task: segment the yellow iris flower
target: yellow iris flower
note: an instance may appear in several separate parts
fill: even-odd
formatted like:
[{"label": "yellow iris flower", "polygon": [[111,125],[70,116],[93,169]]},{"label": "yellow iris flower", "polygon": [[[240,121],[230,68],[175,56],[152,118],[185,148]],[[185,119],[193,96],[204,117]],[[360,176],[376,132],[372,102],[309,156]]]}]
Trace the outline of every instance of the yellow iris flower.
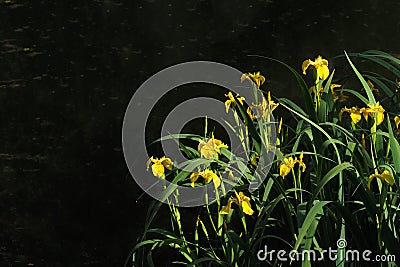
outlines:
[{"label": "yellow iris flower", "polygon": [[173,163],[170,158],[167,158],[164,156],[160,159],[152,157],[147,161],[146,166],[146,170],[148,171],[151,162],[152,164],[153,162],[152,167],[151,165],[153,175],[160,178],[164,178],[165,176],[165,168],[169,170],[172,170],[173,166]]},{"label": "yellow iris flower", "polygon": [[199,141],[198,148],[198,152],[203,156],[208,159],[213,159],[216,154],[216,153],[221,154],[220,149],[221,148],[228,148],[228,145],[225,144],[220,140],[214,138],[214,134],[212,134],[212,138],[211,138],[206,142],[205,142],[202,140]]},{"label": "yellow iris flower", "polygon": [[241,82],[242,82],[246,79],[253,80],[257,85],[257,87],[260,87],[265,81],[266,80],[264,76],[259,73],[261,72],[256,72],[258,73],[252,73],[254,74],[248,73],[244,73],[241,77]]},{"label": "yellow iris flower", "polygon": [[[366,112],[370,114],[370,116],[373,116],[375,113],[376,115],[376,124],[379,125],[383,122],[384,118],[384,114],[385,110],[379,103],[378,101],[377,103],[370,105],[372,104],[368,104],[368,108],[367,108]],[[365,115],[364,116],[365,118]]]},{"label": "yellow iris flower", "polygon": [[306,166],[304,162],[303,161],[303,153],[301,153],[299,159],[291,157],[285,157],[283,161],[280,164],[280,176],[284,177],[290,173],[293,168],[294,168],[297,162],[302,169],[302,172],[304,172],[306,168]]},{"label": "yellow iris flower", "polygon": [[[232,93],[233,92],[230,92],[227,94],[224,95],[229,98],[229,99],[225,101],[226,113],[228,113],[229,108],[232,104],[232,106],[236,104],[237,103],[235,98]],[[239,97],[238,93],[236,96],[237,100],[238,101],[239,101],[242,106],[243,104],[243,100],[245,100],[245,98],[243,97]]]},{"label": "yellow iris flower", "polygon": [[339,114],[339,120],[341,120],[342,116],[343,113],[346,112],[350,114],[351,119],[354,124],[357,124],[361,119],[361,112],[359,108],[358,107],[354,107],[350,108],[345,107],[343,108],[342,108]]},{"label": "yellow iris flower", "polygon": [[220,186],[221,182],[220,176],[219,178],[218,175],[208,168],[202,171],[199,171],[192,173],[190,177],[191,185],[193,187],[194,187],[194,183],[197,181],[200,176],[203,177],[206,184],[210,183],[212,180],[216,189],[217,188]]},{"label": "yellow iris flower", "polygon": [[392,186],[394,183],[394,179],[392,175],[388,170],[384,170],[381,174],[371,174],[369,177],[368,183],[367,185],[370,190],[370,184],[374,178],[378,178],[379,179],[383,182],[388,184]]},{"label": "yellow iris flower", "polygon": [[313,66],[317,71],[317,74],[319,78],[323,80],[327,79],[329,75],[328,60],[324,59],[319,55],[315,60],[316,61],[313,61],[309,59],[305,60],[302,64],[302,70],[304,75],[306,74],[306,70],[307,70],[309,66]]},{"label": "yellow iris flower", "polygon": [[229,213],[231,209],[231,204],[234,203],[240,207],[241,207],[244,213],[250,215],[252,215],[254,212],[251,207],[250,200],[250,198],[243,194],[243,192],[236,193],[238,192],[234,191],[235,193],[236,198],[232,198],[232,197],[229,198],[226,206],[221,209],[220,214],[229,214]]}]

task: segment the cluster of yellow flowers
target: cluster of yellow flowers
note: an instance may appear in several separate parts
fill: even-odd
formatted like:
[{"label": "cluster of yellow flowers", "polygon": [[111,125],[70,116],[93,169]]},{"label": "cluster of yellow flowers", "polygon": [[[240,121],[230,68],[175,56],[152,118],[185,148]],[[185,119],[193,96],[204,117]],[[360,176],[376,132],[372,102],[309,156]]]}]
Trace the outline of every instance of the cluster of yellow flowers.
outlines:
[{"label": "cluster of yellow flowers", "polygon": [[303,153],[301,153],[299,157],[299,159],[291,157],[285,157],[281,162],[279,167],[280,169],[280,176],[284,177],[283,178],[290,173],[293,168],[294,168],[296,163],[302,168],[302,172],[304,172],[306,168],[306,166],[304,162],[303,161]]},{"label": "cluster of yellow flowers", "polygon": [[373,117],[376,113],[376,124],[379,125],[383,122],[385,109],[378,102],[374,104],[368,104],[368,107],[359,108],[357,107],[348,108],[346,107],[342,108],[339,114],[339,118],[341,121],[342,115],[345,111],[346,112],[350,114],[351,119],[354,124],[356,124],[360,121],[362,117],[361,118],[362,115],[367,122],[368,120],[368,116]]},{"label": "cluster of yellow flowers", "polygon": [[[354,107],[348,108],[346,107],[342,108],[339,114],[340,121],[344,112],[349,113],[353,123],[356,124],[364,117],[367,122],[369,117],[374,117],[378,126],[383,122],[385,109],[378,102],[362,108]],[[200,140],[198,146],[198,151],[201,157],[212,160],[221,154],[221,148],[228,149],[228,145],[224,144],[221,140],[216,139],[212,132],[212,137],[205,141]],[[267,100],[263,98],[261,104],[257,105],[253,104],[247,108],[247,113],[252,121],[259,117],[252,111],[254,110],[265,119],[267,115],[278,107],[280,103],[275,103],[268,92]],[[235,197],[230,197],[226,205],[220,210],[220,214],[230,214],[232,203],[238,205],[245,214],[252,215],[254,212],[251,207],[250,200],[243,192],[235,192]],[[329,74],[328,61],[319,55],[314,61],[308,59],[303,62],[302,66],[303,74],[306,74],[306,70],[311,66],[316,69],[317,77],[317,84],[319,79],[324,80],[328,78]],[[213,182],[216,189],[220,187],[222,178],[220,174],[208,168],[203,170],[194,172],[189,176],[192,188],[201,176],[204,180],[205,185]],[[146,164],[148,170],[151,164],[152,172],[154,176],[161,178],[165,178],[165,169],[172,170],[173,166],[173,162],[168,158],[164,156],[160,159],[151,157]],[[306,165],[303,161],[303,153],[298,157],[284,157],[279,166],[280,176],[284,178],[292,171],[297,163],[303,173],[306,169]],[[394,179],[392,175],[389,171],[385,170],[380,173],[370,174],[368,182],[368,189],[374,177],[381,180],[381,181],[390,185],[394,185]],[[235,98],[231,92],[225,95],[228,99],[225,103],[226,112],[228,113],[229,108],[239,104],[243,106],[244,97],[241,97],[237,94]],[[259,88],[265,81],[265,77],[259,73],[246,73],[242,75],[241,80],[242,82],[247,79],[252,80]],[[331,84],[330,87],[334,102],[343,102],[347,97],[342,92],[338,93],[334,89],[342,86],[338,84]],[[322,86],[317,93],[316,85],[310,88],[310,93],[317,94],[318,104],[322,94]],[[397,129],[399,129],[400,121],[400,114],[394,117],[394,121]],[[257,164],[257,155],[250,160],[252,164]],[[371,90],[378,91],[369,80],[368,82]],[[278,129],[279,134],[282,126],[282,117]],[[233,179],[233,175],[230,170],[228,178]],[[364,134],[363,136],[363,147],[365,147]],[[278,138],[277,145],[280,142]]]}]

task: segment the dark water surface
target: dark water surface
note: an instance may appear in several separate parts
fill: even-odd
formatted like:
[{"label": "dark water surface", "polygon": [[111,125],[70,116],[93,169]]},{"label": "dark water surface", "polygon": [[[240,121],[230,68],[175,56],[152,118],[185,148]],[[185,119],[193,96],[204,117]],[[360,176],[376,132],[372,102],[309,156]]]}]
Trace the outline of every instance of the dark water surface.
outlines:
[{"label": "dark water surface", "polygon": [[300,68],[301,60],[321,54],[330,59],[343,51],[360,52],[369,49],[379,49],[399,54],[400,46],[400,1],[365,1],[209,1],[112,1],[0,1],[0,258],[0,266],[122,266],[138,235],[144,229],[144,219],[149,200],[146,196],[139,198],[141,191],[128,174],[121,149],[121,126],[125,109],[136,88],[155,72],[177,63],[193,60],[210,60],[225,63],[244,71],[261,71],[267,74],[267,85],[276,96],[287,96],[297,99],[297,94],[292,82],[282,83],[289,74],[282,69],[263,60],[246,56],[250,54],[270,56],[284,61]]}]

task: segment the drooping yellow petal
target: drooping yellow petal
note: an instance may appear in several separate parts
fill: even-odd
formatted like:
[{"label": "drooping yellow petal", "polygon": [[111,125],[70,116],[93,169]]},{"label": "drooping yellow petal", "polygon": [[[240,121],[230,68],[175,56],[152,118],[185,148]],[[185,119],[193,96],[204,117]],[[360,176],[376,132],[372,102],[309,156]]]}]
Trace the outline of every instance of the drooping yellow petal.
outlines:
[{"label": "drooping yellow petal", "polygon": [[159,162],[152,164],[152,171],[153,175],[160,178],[164,177],[165,168],[164,168],[163,164],[162,164]]},{"label": "drooping yellow petal", "polygon": [[250,198],[243,194],[245,193],[241,192],[237,193],[235,190],[235,192],[237,199],[238,202],[237,203],[242,209],[245,214],[252,215],[254,211],[251,209]]},{"label": "drooping yellow petal", "polygon": [[229,214],[231,209],[231,205],[233,201],[233,199],[231,198],[229,198],[226,206],[225,206],[220,210],[220,214]]},{"label": "drooping yellow petal", "polygon": [[377,125],[380,125],[384,120],[384,113],[382,112],[377,112],[377,116],[376,114],[377,118]]},{"label": "drooping yellow petal", "polygon": [[327,65],[321,65],[316,68],[317,70],[317,75],[321,78],[319,79],[326,80],[328,78],[329,74],[329,69]]},{"label": "drooping yellow petal", "polygon": [[309,59],[305,60],[304,60],[302,64],[302,67],[303,75],[306,75],[306,71],[310,65],[312,65],[314,62]]},{"label": "drooping yellow petal", "polygon": [[211,170],[209,169],[205,169],[205,170],[201,172],[201,175],[204,179],[206,184],[210,183],[212,180],[216,189],[217,188],[220,186],[221,182],[220,178]]},{"label": "drooping yellow petal", "polygon": [[225,103],[226,113],[228,113],[230,106],[232,102],[231,100],[226,100]]},{"label": "drooping yellow petal", "polygon": [[166,158],[164,155],[160,160],[160,161],[164,166],[166,168],[169,170],[172,170],[173,166],[173,163],[170,158]]},{"label": "drooping yellow petal", "polygon": [[394,120],[396,127],[397,130],[399,128],[400,120],[400,115],[398,115],[394,117]]},{"label": "drooping yellow petal", "polygon": [[229,108],[231,104],[235,103],[235,100],[231,92],[227,92],[229,93],[224,95],[229,98],[228,99],[228,100],[225,101],[226,113],[228,113]]},{"label": "drooping yellow petal", "polygon": [[363,107],[363,108],[360,109],[360,112],[363,116],[366,121],[368,121],[368,117],[374,114],[373,110],[372,112],[371,109]]},{"label": "drooping yellow petal", "polygon": [[251,215],[255,212],[252,209],[249,201],[243,201],[242,204],[242,208],[244,213],[250,215]]},{"label": "drooping yellow petal", "polygon": [[343,107],[345,108],[342,108],[339,114],[339,118],[341,121],[342,113],[345,112],[350,113],[350,116],[353,123],[356,124],[361,120],[361,113],[362,113],[358,107],[353,107],[349,109],[350,108]]},{"label": "drooping yellow petal", "polygon": [[351,111],[350,116],[354,124],[357,124],[361,119],[361,114],[357,112],[352,112]]},{"label": "drooping yellow petal", "polygon": [[191,186],[194,187],[194,184],[198,179],[200,175],[200,172],[195,172],[190,175]]}]

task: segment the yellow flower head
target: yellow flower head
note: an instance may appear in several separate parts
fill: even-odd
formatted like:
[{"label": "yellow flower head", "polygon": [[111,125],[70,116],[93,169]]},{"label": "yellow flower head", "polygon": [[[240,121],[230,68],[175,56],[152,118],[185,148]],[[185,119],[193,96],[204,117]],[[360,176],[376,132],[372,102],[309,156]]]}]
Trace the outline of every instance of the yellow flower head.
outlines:
[{"label": "yellow flower head", "polygon": [[280,167],[280,176],[284,177],[289,174],[292,169],[294,168],[295,164],[295,160],[291,157],[287,157],[281,162]]},{"label": "yellow flower head", "polygon": [[357,124],[361,119],[361,112],[359,108],[357,107],[348,108],[344,107],[345,108],[342,108],[339,114],[339,120],[341,120],[343,112],[346,112],[350,114],[351,119],[354,124]]},{"label": "yellow flower head", "polygon": [[164,156],[160,159],[152,157],[147,161],[146,168],[148,170],[151,162],[152,163],[153,163],[151,167],[152,167],[152,171],[153,175],[160,178],[164,178],[165,176],[165,168],[169,169],[167,170],[172,170],[173,166],[173,162],[169,159]]},{"label": "yellow flower head", "polygon": [[303,153],[301,153],[299,159],[296,158],[298,157],[292,158],[294,157],[285,157],[283,161],[280,164],[280,176],[284,177],[283,178],[290,173],[293,168],[294,168],[297,162],[302,169],[302,172],[304,172],[306,168],[306,166],[304,162],[303,161]]},{"label": "yellow flower head", "polygon": [[388,170],[384,170],[381,174],[372,174],[369,176],[368,185],[367,183],[368,188],[370,188],[370,184],[374,178],[378,178],[379,179],[384,183],[386,183],[390,185],[391,186],[393,186],[394,182],[394,179],[392,175]]},{"label": "yellow flower head", "polygon": [[250,215],[252,215],[254,212],[251,207],[250,200],[251,199],[242,193],[244,192],[239,192],[238,194],[235,190],[235,194],[236,198],[229,198],[226,206],[221,209],[220,214],[229,214],[229,213],[231,209],[231,204],[234,203],[240,207],[241,207],[244,213]]},{"label": "yellow flower head", "polygon": [[371,115],[372,117],[372,114],[376,114],[376,124],[379,125],[383,122],[384,118],[384,114],[385,110],[379,103],[378,101],[377,103],[373,104],[368,104],[368,106],[367,113],[368,111]]},{"label": "yellow flower head", "polygon": [[220,176],[219,178],[218,175],[208,168],[202,171],[199,171],[192,173],[190,177],[191,185],[193,187],[194,187],[194,183],[197,181],[200,176],[203,177],[206,184],[210,183],[212,181],[214,184],[215,188],[217,188],[220,186],[221,182]]},{"label": "yellow flower head", "polygon": [[323,80],[327,79],[329,75],[328,60],[324,59],[319,55],[315,60],[316,61],[313,61],[309,59],[305,60],[302,65],[302,70],[304,75],[306,74],[306,70],[307,70],[309,66],[313,66],[316,69],[318,77]]},{"label": "yellow flower head", "polygon": [[397,130],[399,128],[400,120],[400,115],[398,115],[394,117],[394,120],[396,127]]},{"label": "yellow flower head", "polygon": [[253,80],[257,85],[257,87],[260,87],[265,81],[265,77],[258,72],[256,73],[252,73],[254,74],[248,73],[244,73],[241,77],[241,82],[242,82],[246,79]]},{"label": "yellow flower head", "polygon": [[202,140],[199,141],[198,148],[198,152],[203,156],[208,159],[213,159],[216,154],[216,153],[221,154],[220,149],[221,148],[228,148],[228,146],[221,141],[217,139],[214,138],[214,134],[212,134],[212,138],[211,138],[206,142],[205,142]]},{"label": "yellow flower head", "polygon": [[233,92],[229,92],[229,93],[224,95],[229,99],[225,101],[226,113],[228,113],[229,107],[235,105],[237,103],[236,100],[237,99],[238,102],[242,105],[243,105],[243,100],[245,100],[245,98],[243,97],[239,97],[238,93],[235,100],[235,98],[232,93]]}]

